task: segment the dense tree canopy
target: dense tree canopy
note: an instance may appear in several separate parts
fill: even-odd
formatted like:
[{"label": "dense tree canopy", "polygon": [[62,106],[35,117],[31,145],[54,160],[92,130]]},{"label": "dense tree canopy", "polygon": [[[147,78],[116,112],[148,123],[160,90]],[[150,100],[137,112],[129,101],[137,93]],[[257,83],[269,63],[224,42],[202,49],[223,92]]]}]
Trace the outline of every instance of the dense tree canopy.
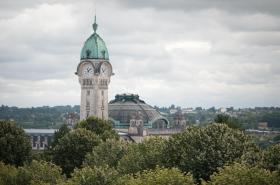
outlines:
[{"label": "dense tree canopy", "polygon": [[0,162],[0,184],[3,185],[16,185],[18,184],[18,180],[17,178],[18,172],[17,168],[13,166],[8,164],[6,165],[2,162]]},{"label": "dense tree canopy", "polygon": [[55,185],[60,182],[65,180],[65,177],[61,175],[62,171],[60,167],[53,164],[49,162],[43,161],[37,161],[33,160],[30,164],[27,164],[23,167],[19,169],[18,180],[22,184],[28,185],[29,184],[34,185],[47,183],[50,185]]},{"label": "dense tree canopy", "polygon": [[7,164],[22,165],[25,161],[29,161],[31,158],[31,148],[30,139],[25,133],[23,129],[18,127],[15,123],[11,122],[4,121],[0,121],[0,161],[2,161]]},{"label": "dense tree canopy", "polygon": [[214,118],[215,123],[220,123],[228,125],[230,128],[239,129],[243,128],[242,127],[242,123],[241,125],[238,120],[235,118],[228,116],[230,115],[222,114],[218,114],[215,118],[215,120]]},{"label": "dense tree canopy", "polygon": [[273,171],[278,170],[280,173],[280,144],[276,144],[267,149],[264,153],[263,163],[263,167],[269,170]]},{"label": "dense tree canopy", "polygon": [[129,143],[125,141],[121,140],[107,139],[109,140],[103,141],[98,145],[99,146],[94,147],[93,151],[87,155],[84,164],[92,167],[95,166],[102,166],[107,165],[110,167],[116,167],[121,158],[127,153],[127,151]]},{"label": "dense tree canopy", "polygon": [[195,185],[194,181],[190,174],[186,175],[179,170],[175,168],[171,168],[171,169],[157,167],[153,170],[146,170],[141,173],[137,173],[136,175],[131,175],[123,176],[123,177],[119,179],[118,185],[169,185]]},{"label": "dense tree canopy", "polygon": [[67,184],[72,185],[114,185],[116,182],[118,178],[118,172],[114,169],[110,168],[107,166],[98,166],[100,167],[95,167],[89,168],[91,167],[85,167],[81,169],[76,169],[72,175],[72,177],[68,182]]},{"label": "dense tree canopy", "polygon": [[163,139],[158,137],[153,137],[155,138],[151,138],[147,139],[140,143],[133,143],[129,145],[126,155],[123,156],[118,165],[118,169],[120,173],[125,174],[135,173],[143,170],[155,168],[157,165],[161,165],[161,162],[164,156],[164,150],[165,142],[167,142]]},{"label": "dense tree canopy", "polygon": [[211,124],[211,125],[204,127],[199,128],[195,127],[191,127],[182,133],[174,135],[169,139],[164,149],[165,153],[164,160],[165,158],[165,165],[171,167],[177,167],[185,172],[191,172],[198,181],[201,178],[208,179],[211,174],[216,171],[218,167],[222,167],[225,163],[234,161],[236,159],[241,157],[250,147],[254,146],[249,140],[248,136],[247,136],[242,132],[238,130],[229,128],[227,125],[221,124]]},{"label": "dense tree canopy", "polygon": [[215,174],[211,175],[211,180],[206,184],[213,185],[224,185],[228,184],[233,185],[242,185],[240,184],[249,185],[275,185],[280,183],[276,181],[278,179],[274,176],[277,174],[273,174],[266,170],[256,167],[250,167],[244,164],[235,163],[229,166],[225,166],[224,168],[220,168],[218,173],[213,173]]},{"label": "dense tree canopy", "polygon": [[0,184],[3,185],[55,185],[60,182],[61,182],[65,181],[65,177],[61,175],[61,168],[51,163],[43,161],[35,161],[33,160],[30,164],[26,164],[22,167],[16,168],[14,166],[6,165],[0,162]]},{"label": "dense tree canopy", "polygon": [[67,134],[62,138],[60,139],[58,143],[53,149],[53,158],[54,162],[62,168],[64,173],[65,173],[69,176],[72,171],[73,171],[75,167],[80,167],[85,159],[85,155],[90,152],[92,151],[92,149],[100,143],[100,140],[98,136],[92,132],[84,129],[76,129],[71,132]]},{"label": "dense tree canopy", "polygon": [[118,134],[114,131],[112,125],[110,121],[105,120],[95,117],[90,117],[78,123],[75,128],[83,128],[89,130],[93,132],[101,138],[101,139],[105,141],[107,139],[119,139],[119,138]]},{"label": "dense tree canopy", "polygon": [[[108,185],[184,185],[193,185],[199,183],[212,185],[239,184],[251,185],[265,184],[279,184],[280,178],[280,145],[277,144],[265,150],[256,146],[250,138],[242,130],[230,128],[227,124],[212,124],[202,127],[190,127],[181,133],[173,135],[169,138],[149,137],[138,143],[130,143],[119,139],[109,122],[94,118],[90,118],[79,123],[73,131],[64,126],[55,134],[55,141],[48,159],[56,164],[40,160],[29,162],[30,156],[30,141],[21,129],[9,122],[1,122],[0,129],[1,158],[5,151],[8,157],[6,162],[2,157],[0,163],[0,185],[93,185],[97,184]],[[13,159],[17,159],[12,150],[28,157],[20,158],[22,163],[15,163]],[[26,144],[28,150],[23,150],[19,147]],[[68,178],[65,177],[62,173],[66,174]],[[45,152],[39,154],[44,156]]]},{"label": "dense tree canopy", "polygon": [[66,124],[62,124],[58,131],[55,132],[53,140],[51,144],[52,147],[54,147],[58,144],[59,140],[60,139],[70,132],[70,130]]}]

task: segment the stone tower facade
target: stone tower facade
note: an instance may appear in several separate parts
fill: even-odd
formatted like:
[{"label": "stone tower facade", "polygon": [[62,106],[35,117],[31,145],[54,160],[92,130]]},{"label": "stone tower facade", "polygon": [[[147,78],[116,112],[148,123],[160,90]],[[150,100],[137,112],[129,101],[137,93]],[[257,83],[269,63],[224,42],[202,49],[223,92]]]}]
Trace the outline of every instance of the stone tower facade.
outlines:
[{"label": "stone tower facade", "polygon": [[90,116],[94,116],[103,119],[108,119],[108,88],[110,81],[110,79],[113,74],[111,65],[109,61],[109,56],[107,48],[102,38],[96,33],[97,27],[96,20],[96,16],[94,21],[93,28],[94,32],[85,42],[81,52],[81,59],[78,65],[76,74],[78,75],[79,81],[81,88],[80,116],[80,120],[83,120]]}]

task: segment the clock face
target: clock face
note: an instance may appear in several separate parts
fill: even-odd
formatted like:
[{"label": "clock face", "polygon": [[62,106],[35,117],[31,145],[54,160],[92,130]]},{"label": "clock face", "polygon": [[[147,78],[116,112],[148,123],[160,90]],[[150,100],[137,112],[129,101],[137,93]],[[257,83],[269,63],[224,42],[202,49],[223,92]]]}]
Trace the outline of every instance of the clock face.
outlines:
[{"label": "clock face", "polygon": [[100,74],[104,76],[109,76],[110,74],[110,69],[107,65],[103,64],[100,68]]},{"label": "clock face", "polygon": [[94,70],[92,65],[90,64],[85,64],[83,67],[83,75],[87,77],[89,77],[93,75],[94,74]]}]

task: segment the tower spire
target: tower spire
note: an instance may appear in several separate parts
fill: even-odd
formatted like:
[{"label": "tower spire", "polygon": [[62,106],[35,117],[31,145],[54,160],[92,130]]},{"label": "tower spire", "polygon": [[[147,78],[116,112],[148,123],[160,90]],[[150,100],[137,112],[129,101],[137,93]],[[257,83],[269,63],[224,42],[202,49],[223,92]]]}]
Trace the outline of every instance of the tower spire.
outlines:
[{"label": "tower spire", "polygon": [[94,32],[95,34],[98,26],[98,24],[96,22],[96,13],[95,15],[93,27]]}]

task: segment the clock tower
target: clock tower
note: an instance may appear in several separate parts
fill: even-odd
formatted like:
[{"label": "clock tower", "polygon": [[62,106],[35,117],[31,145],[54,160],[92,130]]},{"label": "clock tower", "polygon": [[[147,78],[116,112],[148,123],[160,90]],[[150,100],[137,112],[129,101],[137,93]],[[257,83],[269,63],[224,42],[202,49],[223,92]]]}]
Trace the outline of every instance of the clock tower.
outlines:
[{"label": "clock tower", "polygon": [[110,82],[110,78],[113,74],[111,65],[109,61],[109,56],[107,48],[102,38],[96,33],[97,29],[96,16],[93,26],[94,33],[86,40],[82,49],[80,58],[80,62],[77,67],[76,75],[78,76],[81,89],[80,115],[80,120],[83,120],[90,116],[94,116],[103,119],[108,119],[108,86]]}]

